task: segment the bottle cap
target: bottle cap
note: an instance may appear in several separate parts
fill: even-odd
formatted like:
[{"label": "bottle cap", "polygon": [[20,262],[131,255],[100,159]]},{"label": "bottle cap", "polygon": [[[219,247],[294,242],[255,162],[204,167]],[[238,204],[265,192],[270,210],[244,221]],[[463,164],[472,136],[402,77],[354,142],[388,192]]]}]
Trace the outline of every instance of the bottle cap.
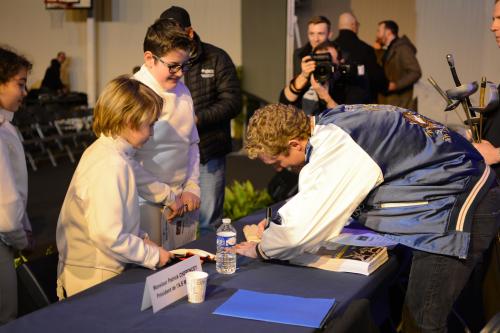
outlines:
[{"label": "bottle cap", "polygon": [[223,218],[222,221],[223,224],[227,224],[231,223],[231,219],[229,218]]}]

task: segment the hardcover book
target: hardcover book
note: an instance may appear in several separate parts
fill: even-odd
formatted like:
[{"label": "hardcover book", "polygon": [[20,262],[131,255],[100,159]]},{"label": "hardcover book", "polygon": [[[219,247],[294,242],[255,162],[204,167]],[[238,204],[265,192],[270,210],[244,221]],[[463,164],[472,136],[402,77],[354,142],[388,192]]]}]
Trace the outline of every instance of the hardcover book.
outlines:
[{"label": "hardcover book", "polygon": [[289,261],[290,263],[298,265],[317,268],[327,270],[341,272],[348,272],[366,275],[369,275],[389,259],[386,247],[362,247],[349,245],[345,245],[329,242],[324,242],[315,253],[304,253]]}]

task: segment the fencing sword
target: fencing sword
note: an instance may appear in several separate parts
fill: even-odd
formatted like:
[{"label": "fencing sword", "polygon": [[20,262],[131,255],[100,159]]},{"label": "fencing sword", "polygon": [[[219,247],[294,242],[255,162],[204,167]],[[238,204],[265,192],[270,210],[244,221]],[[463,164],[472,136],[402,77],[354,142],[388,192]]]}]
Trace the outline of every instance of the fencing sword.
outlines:
[{"label": "fencing sword", "polygon": [[[480,87],[479,106],[477,107],[472,107],[473,111],[480,113],[479,122],[479,138],[482,139],[482,126],[484,119],[483,117],[489,113],[493,112],[497,109],[500,104],[500,99],[498,90],[496,84],[490,81],[488,81],[483,76]],[[488,99],[487,97],[488,103],[485,102],[486,98],[486,88],[489,88]]]},{"label": "fencing sword", "polygon": [[[485,105],[485,101],[486,81],[486,77],[483,76],[481,80],[480,89],[479,103],[479,107],[484,110]],[[479,129],[479,140],[480,142],[482,138],[483,126],[483,112],[480,112]]]},{"label": "fencing sword", "polygon": [[456,109],[457,105],[461,102],[457,101],[452,101],[441,88],[438,84],[433,78],[432,76],[428,77],[428,81],[443,98],[447,104],[445,110],[446,111],[450,111],[454,109],[455,113],[462,123],[464,122],[463,118],[460,115]]},{"label": "fencing sword", "polygon": [[[475,88],[470,86],[470,84],[466,85],[462,85],[458,77],[455,66],[453,57],[451,54],[447,54],[446,57],[454,82],[457,88],[448,90],[447,95],[452,99],[456,99],[449,95],[449,92],[456,92],[457,101],[459,99],[463,108],[467,119],[465,124],[468,125],[471,131],[473,142],[480,142],[479,131],[477,127],[476,119],[473,120],[472,117],[475,117],[475,113],[471,109],[471,105],[469,97],[471,93],[469,90]],[[475,89],[472,93],[474,93],[477,89],[477,84],[476,82]]]},{"label": "fencing sword", "polygon": [[[454,59],[452,54],[447,54],[446,57],[454,82],[457,87],[462,85],[457,73],[455,66]],[[466,101],[469,109],[472,105],[469,98],[467,96]],[[471,116],[475,118],[475,114],[474,111],[469,110]]]}]

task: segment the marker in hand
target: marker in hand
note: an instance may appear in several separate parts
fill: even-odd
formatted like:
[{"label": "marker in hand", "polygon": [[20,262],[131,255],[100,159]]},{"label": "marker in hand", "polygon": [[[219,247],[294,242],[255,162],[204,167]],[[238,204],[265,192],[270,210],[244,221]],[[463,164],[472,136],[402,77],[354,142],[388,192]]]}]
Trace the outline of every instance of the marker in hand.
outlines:
[{"label": "marker in hand", "polygon": [[266,222],[266,228],[269,224],[272,216],[272,209],[271,207],[267,207],[266,210],[266,218],[265,216]]}]

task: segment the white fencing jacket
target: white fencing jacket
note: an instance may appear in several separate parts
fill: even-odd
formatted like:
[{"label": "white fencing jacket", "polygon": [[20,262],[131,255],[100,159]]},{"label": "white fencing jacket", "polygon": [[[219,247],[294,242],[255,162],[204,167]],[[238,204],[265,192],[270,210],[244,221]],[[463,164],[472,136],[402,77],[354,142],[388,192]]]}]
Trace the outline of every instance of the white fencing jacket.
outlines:
[{"label": "white fencing jacket", "polygon": [[17,249],[23,249],[28,245],[25,230],[31,230],[31,226],[26,211],[28,192],[28,186],[26,162],[23,146],[15,127],[11,123],[14,113],[0,108],[0,240],[7,245]]},{"label": "white fencing jacket", "polygon": [[[138,175],[141,179],[139,190],[140,196],[147,200],[152,201],[148,198],[156,189],[146,184],[154,184],[156,180],[169,186],[170,191],[178,195],[184,191],[200,196],[199,179],[199,138],[195,122],[193,104],[189,91],[181,81],[171,91],[165,91],[151,74],[144,64],[139,71],[133,77],[145,84],[161,96],[164,102],[163,109],[158,121],[154,124],[154,135],[142,148],[137,151],[136,158],[153,177],[147,178],[144,174]],[[176,197],[171,196],[166,201],[167,205]]]},{"label": "white fencing jacket", "polygon": [[132,161],[136,150],[127,142],[119,137],[115,139],[107,136],[101,135],[84,153],[73,176],[61,210],[57,226],[56,237],[60,263],[59,268],[59,275],[62,271],[64,264],[103,269],[119,273],[123,270],[126,263],[133,263],[153,269],[159,261],[159,248],[146,244],[140,237],[140,226],[138,196]]}]

